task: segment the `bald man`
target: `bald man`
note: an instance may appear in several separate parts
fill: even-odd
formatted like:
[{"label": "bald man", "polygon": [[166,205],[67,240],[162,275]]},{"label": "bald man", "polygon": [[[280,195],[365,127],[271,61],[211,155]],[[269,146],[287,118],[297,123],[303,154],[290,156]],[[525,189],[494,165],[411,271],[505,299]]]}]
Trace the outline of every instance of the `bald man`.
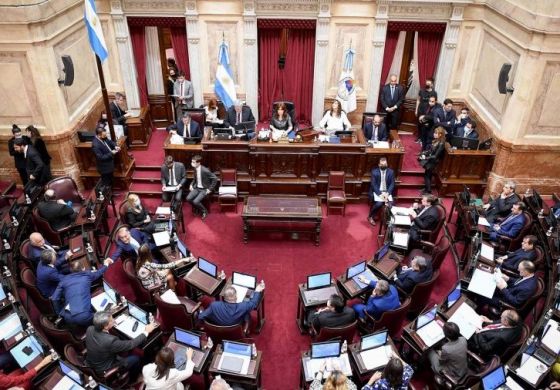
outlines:
[{"label": "bald man", "polygon": [[44,200],[40,202],[37,206],[40,216],[46,219],[53,230],[60,230],[72,224],[76,218],[77,214],[64,200],[60,199],[57,200],[53,189],[48,189],[44,195]]},{"label": "bald man", "polygon": [[41,260],[41,253],[45,250],[50,250],[56,254],[56,264],[62,264],[63,260],[71,257],[72,253],[71,251],[63,251],[59,250],[59,247],[52,245],[47,241],[44,238],[41,233],[37,232],[33,232],[29,238],[28,256],[36,268]]},{"label": "bald man", "polygon": [[389,131],[393,129],[397,129],[400,117],[401,107],[404,101],[405,94],[404,89],[397,81],[397,75],[391,74],[389,83],[382,88],[381,95],[381,104],[383,111],[387,113],[385,122],[389,127]]}]

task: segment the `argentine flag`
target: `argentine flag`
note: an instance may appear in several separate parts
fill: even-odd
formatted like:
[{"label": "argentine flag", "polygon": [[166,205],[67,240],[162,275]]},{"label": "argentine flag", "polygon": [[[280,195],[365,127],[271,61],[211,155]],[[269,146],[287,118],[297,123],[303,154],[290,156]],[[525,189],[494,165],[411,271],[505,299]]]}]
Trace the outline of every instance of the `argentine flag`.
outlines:
[{"label": "argentine flag", "polygon": [[235,84],[233,79],[231,70],[229,66],[229,60],[228,47],[226,43],[222,42],[219,48],[218,61],[218,66],[216,72],[216,77],[214,89],[215,93],[223,103],[226,109],[233,105],[233,103],[237,100],[235,88]]},{"label": "argentine flag", "polygon": [[84,20],[87,28],[90,45],[95,54],[99,57],[100,61],[102,62],[108,57],[108,53],[107,46],[104,39],[101,23],[97,15],[96,10],[95,4],[94,0],[85,0]]}]

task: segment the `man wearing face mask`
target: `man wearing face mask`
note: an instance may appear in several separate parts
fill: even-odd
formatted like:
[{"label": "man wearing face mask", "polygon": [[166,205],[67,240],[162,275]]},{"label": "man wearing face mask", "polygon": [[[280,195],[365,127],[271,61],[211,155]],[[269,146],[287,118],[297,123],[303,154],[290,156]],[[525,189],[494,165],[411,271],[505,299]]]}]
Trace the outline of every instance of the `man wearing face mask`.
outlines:
[{"label": "man wearing face mask", "polygon": [[391,205],[393,200],[392,195],[395,186],[394,171],[388,167],[387,160],[385,157],[380,157],[378,168],[373,168],[371,172],[371,184],[369,196],[372,202],[372,206],[368,218],[369,223],[373,226],[375,226],[375,218],[377,217],[378,211],[384,204]]},{"label": "man wearing face mask", "polygon": [[187,197],[187,201],[192,204],[196,211],[200,211],[202,220],[204,220],[207,216],[208,212],[202,202],[205,197],[213,191],[217,183],[217,177],[207,168],[201,165],[202,156],[196,155],[192,157],[191,165],[194,170],[193,180],[190,186],[190,191]]},{"label": "man wearing face mask", "polygon": [[453,135],[460,136],[458,133],[471,119],[469,113],[470,111],[468,107],[462,107],[460,115],[458,116],[457,117],[453,126]]},{"label": "man wearing face mask", "polygon": [[421,106],[418,111],[419,129],[420,142],[422,143],[422,150],[426,150],[431,143],[433,136],[434,116],[436,112],[441,109],[441,105],[437,101],[437,97],[430,95],[427,106]]},{"label": "man wearing face mask", "polygon": [[26,160],[25,156],[21,153],[16,152],[14,145],[15,140],[20,138],[24,140],[26,145],[31,145],[31,140],[28,136],[22,135],[22,131],[15,123],[12,127],[12,131],[13,137],[8,141],[9,153],[14,159],[15,166],[20,176],[23,185],[27,184],[29,178],[26,166]]},{"label": "man wearing face mask", "polygon": [[[430,98],[433,97],[436,99],[433,101],[437,101],[437,92],[433,88],[433,84],[434,82],[432,78],[427,78],[423,89],[420,89],[416,103],[415,116],[420,120],[420,116],[425,114],[428,107]],[[421,143],[421,130],[423,126],[419,121],[418,123],[418,137],[416,141],[417,143]]]},{"label": "man wearing face mask", "polygon": [[444,128],[446,132],[446,136],[452,134],[456,118],[456,114],[453,108],[453,101],[448,98],[443,101],[443,108],[436,110],[434,117],[434,124],[436,127],[440,126]]},{"label": "man wearing face mask", "polygon": [[106,186],[112,187],[114,168],[114,155],[120,151],[120,148],[111,140],[107,138],[106,130],[102,127],[96,127],[96,136],[92,142],[92,150],[96,158],[97,169],[101,176],[102,183]]}]

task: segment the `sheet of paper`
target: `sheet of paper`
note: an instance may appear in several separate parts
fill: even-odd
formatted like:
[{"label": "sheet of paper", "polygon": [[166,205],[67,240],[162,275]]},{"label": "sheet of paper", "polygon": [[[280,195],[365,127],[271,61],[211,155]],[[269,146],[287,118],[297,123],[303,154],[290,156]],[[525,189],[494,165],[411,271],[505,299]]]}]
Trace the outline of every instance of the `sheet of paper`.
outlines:
[{"label": "sheet of paper", "polygon": [[512,378],[508,376],[506,379],[506,386],[508,386],[510,390],[524,390],[522,386],[521,386]]},{"label": "sheet of paper", "polygon": [[[95,310],[98,311],[102,311],[106,305],[110,302],[112,302],[107,295],[108,294],[102,293],[97,295],[91,298],[91,303]],[[102,307],[101,304],[104,301],[102,300],[106,300],[105,304]]]},{"label": "sheet of paper", "polygon": [[115,325],[117,329],[125,334],[130,338],[133,339],[139,335],[143,332],[145,328],[145,324],[138,321],[138,326],[135,332],[132,329],[134,324],[137,320],[127,315],[121,315],[125,317],[121,322]]},{"label": "sheet of paper", "polygon": [[539,378],[547,371],[547,367],[541,362],[537,359],[531,356],[528,360],[515,371],[521,377],[530,383],[534,385],[538,382]]},{"label": "sheet of paper", "polygon": [[410,208],[405,207],[393,206],[391,208],[392,215],[401,215],[408,216],[409,214]]},{"label": "sheet of paper", "polygon": [[161,299],[166,302],[172,304],[179,304],[181,303],[178,298],[174,291],[170,289],[168,289],[161,295]]},{"label": "sheet of paper", "polygon": [[[385,200],[381,198],[381,197],[374,193],[374,201],[377,202],[384,202]],[[393,200],[392,194],[388,196],[388,201],[392,202]]]},{"label": "sheet of paper", "polygon": [[133,110],[128,110],[127,113],[128,113],[132,116],[130,117],[136,117],[140,116],[140,110],[136,109],[131,109]]},{"label": "sheet of paper", "polygon": [[452,322],[458,325],[461,335],[468,340],[474,334],[476,330],[482,328],[482,321],[480,317],[473,308],[472,308],[466,303],[462,303],[461,305],[449,319],[448,322]]},{"label": "sheet of paper", "polygon": [[392,355],[392,349],[390,345],[386,345],[364,351],[359,352],[365,367],[369,370],[375,369],[386,366],[389,360]]},{"label": "sheet of paper", "polygon": [[53,388],[52,390],[77,390],[81,389],[83,390],[84,388],[74,382],[72,379],[65,375],[61,379]]},{"label": "sheet of paper", "polygon": [[169,215],[170,213],[170,207],[161,207],[161,206],[156,209],[156,214],[159,215]]},{"label": "sheet of paper", "polygon": [[417,334],[428,347],[430,347],[438,342],[444,338],[443,330],[439,324],[435,321],[431,321],[430,323],[417,330]]},{"label": "sheet of paper", "polygon": [[547,323],[543,329],[547,329],[546,333],[542,339],[542,343],[548,348],[552,351],[557,354],[560,352],[560,333],[558,329],[559,323],[551,319]]},{"label": "sheet of paper", "polygon": [[161,232],[157,232],[153,234],[153,236],[155,243],[158,247],[164,246],[169,244],[170,240],[169,232],[167,231],[163,231]]},{"label": "sheet of paper", "polygon": [[378,149],[389,149],[389,142],[385,141],[379,141],[377,142],[372,142],[373,148]]},{"label": "sheet of paper", "polygon": [[480,256],[486,259],[490,260],[494,260],[494,247],[486,243],[482,242],[481,245],[481,251]]},{"label": "sheet of paper", "polygon": [[489,227],[491,226],[490,224],[485,217],[481,216],[480,216],[478,220],[478,225],[482,225],[483,226]]},{"label": "sheet of paper", "polygon": [[178,190],[178,186],[164,186],[163,189],[164,192],[176,192]]},{"label": "sheet of paper", "polygon": [[407,248],[408,246],[409,237],[408,232],[393,232],[393,243],[394,245],[402,247]]},{"label": "sheet of paper", "polygon": [[468,287],[468,290],[488,298],[492,298],[494,294],[496,287],[496,282],[493,274],[479,269],[475,269],[472,277]]},{"label": "sheet of paper", "polygon": [[411,226],[412,222],[409,216],[397,215],[395,216],[394,217],[394,224],[400,226]]},{"label": "sheet of paper", "polygon": [[340,368],[345,375],[350,376],[352,375],[350,364],[347,352],[346,354],[342,354],[338,357],[319,359],[308,359],[306,363],[307,375],[314,378],[317,372],[321,370],[324,361],[327,366],[326,369],[327,373],[325,375],[329,375],[331,371],[335,368]]},{"label": "sheet of paper", "polygon": [[224,194],[228,194],[235,195],[237,192],[237,188],[234,186],[223,186],[219,187],[219,193],[220,195]]}]

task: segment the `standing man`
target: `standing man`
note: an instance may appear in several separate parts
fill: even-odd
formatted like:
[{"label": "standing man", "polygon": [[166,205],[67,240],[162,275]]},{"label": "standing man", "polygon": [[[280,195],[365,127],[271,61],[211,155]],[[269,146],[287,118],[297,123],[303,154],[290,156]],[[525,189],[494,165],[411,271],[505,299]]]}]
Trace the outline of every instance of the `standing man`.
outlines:
[{"label": "standing man", "polygon": [[208,212],[202,203],[203,199],[213,191],[217,183],[217,177],[207,168],[201,165],[202,156],[196,155],[192,157],[191,165],[194,170],[194,176],[190,186],[190,191],[187,197],[187,201],[193,205],[197,210],[201,211],[203,221],[207,216]]},{"label": "standing man", "polygon": [[40,155],[32,145],[26,143],[26,140],[22,138],[14,139],[14,148],[15,152],[22,154],[25,160],[26,171],[30,180],[37,185],[42,186],[52,179],[47,166],[43,162]]},{"label": "standing man", "polygon": [[388,132],[386,126],[382,121],[381,116],[375,115],[372,121],[366,124],[363,130],[367,141],[371,141],[375,142],[380,141],[388,141]]},{"label": "standing man", "polygon": [[437,92],[433,88],[433,84],[434,82],[432,78],[427,78],[423,89],[420,89],[416,103],[415,115],[418,119],[418,136],[416,141],[418,144],[421,140],[421,133],[422,125],[419,120],[421,115],[425,114],[428,107],[430,98],[434,97],[437,102]]},{"label": "standing man", "polygon": [[173,93],[173,97],[175,97],[175,101],[176,119],[178,123],[181,119],[183,114],[183,109],[188,109],[194,107],[194,96],[192,84],[190,81],[185,79],[185,75],[183,71],[179,71],[177,78],[174,84]]},{"label": "standing man", "polygon": [[29,179],[26,167],[26,163],[25,158],[21,153],[16,152],[14,145],[16,139],[23,139],[26,145],[31,145],[31,140],[28,136],[22,135],[22,131],[17,125],[13,124],[12,127],[12,131],[13,137],[8,141],[9,151],[9,155],[13,156],[16,169],[17,169],[24,187],[26,185]]},{"label": "standing man", "polygon": [[437,101],[437,97],[431,96],[428,101],[428,105],[419,107],[418,112],[418,121],[420,142],[422,145],[422,150],[426,150],[431,143],[433,139],[434,120],[434,116],[437,110],[441,109],[441,105]]},{"label": "standing man", "polygon": [[92,150],[96,157],[97,169],[101,176],[101,180],[104,185],[112,188],[114,169],[114,155],[120,151],[120,147],[116,146],[115,142],[107,138],[106,130],[102,127],[96,127],[96,136],[92,142]]},{"label": "standing man", "polygon": [[393,200],[392,196],[393,190],[394,192],[395,180],[394,171],[388,167],[387,159],[385,157],[381,157],[377,168],[373,168],[371,172],[371,183],[369,197],[372,202],[372,206],[368,218],[369,223],[373,226],[375,226],[375,219],[378,213],[378,210],[385,204],[391,205]]},{"label": "standing man", "polygon": [[129,145],[128,134],[128,128],[126,122],[127,118],[131,117],[131,114],[127,112],[124,108],[124,95],[119,92],[115,93],[115,100],[111,103],[110,108],[113,121],[113,124],[122,126],[123,128],[124,135],[127,136],[127,145]]},{"label": "standing man", "polygon": [[385,85],[382,89],[381,96],[381,102],[382,108],[387,114],[385,123],[386,122],[390,130],[399,128],[398,127],[400,116],[400,109],[404,101],[405,94],[402,86],[397,84],[397,76],[393,73],[390,77],[390,83]]},{"label": "standing man", "polygon": [[161,168],[162,197],[163,202],[169,202],[173,196],[173,191],[165,191],[164,187],[176,187],[177,189],[174,193],[174,198],[178,203],[182,198],[182,188],[186,181],[186,172],[184,164],[174,161],[172,156],[168,155],[166,158],[164,163]]},{"label": "standing man", "polygon": [[456,119],[456,114],[453,108],[453,101],[448,98],[443,101],[443,107],[435,111],[435,117],[434,126],[440,126],[444,128],[447,136],[452,135]]}]

